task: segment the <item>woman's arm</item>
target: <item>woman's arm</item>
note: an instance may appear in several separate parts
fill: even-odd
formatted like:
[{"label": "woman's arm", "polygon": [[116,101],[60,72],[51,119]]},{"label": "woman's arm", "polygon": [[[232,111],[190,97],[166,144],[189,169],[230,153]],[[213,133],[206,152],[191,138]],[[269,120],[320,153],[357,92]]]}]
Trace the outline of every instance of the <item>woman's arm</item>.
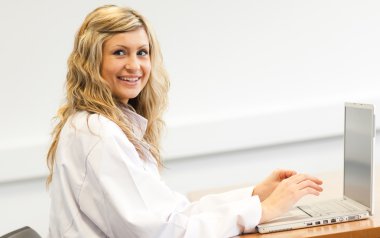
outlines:
[{"label": "woman's arm", "polygon": [[78,199],[81,211],[100,229],[109,237],[231,237],[246,232],[252,232],[260,220],[262,211],[259,198],[246,190],[234,191],[222,194],[207,196],[194,203],[189,203],[185,197],[171,190],[158,178],[148,171],[144,169],[143,162],[132,145],[123,134],[111,133],[112,129],[107,129],[107,133],[103,135],[100,141],[92,150],[86,161],[86,175]]}]

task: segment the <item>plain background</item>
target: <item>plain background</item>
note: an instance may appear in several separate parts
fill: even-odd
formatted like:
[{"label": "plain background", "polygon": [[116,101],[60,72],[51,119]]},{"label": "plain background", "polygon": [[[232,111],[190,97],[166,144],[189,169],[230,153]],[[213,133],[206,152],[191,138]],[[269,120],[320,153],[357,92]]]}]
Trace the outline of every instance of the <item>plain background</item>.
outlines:
[{"label": "plain background", "polygon": [[380,2],[357,0],[293,0],[189,1],[164,0],[160,1],[80,1],[16,0],[3,3],[0,10],[0,64],[1,69],[0,106],[1,110],[0,133],[0,234],[23,225],[32,225],[42,234],[47,234],[49,198],[43,183],[46,175],[45,156],[53,124],[51,120],[63,100],[67,58],[71,51],[75,33],[86,15],[96,7],[108,3],[131,6],[141,12],[150,20],[160,41],[166,65],[171,77],[170,105],[166,118],[168,129],[163,142],[164,157],[167,167],[162,176],[173,189],[185,193],[199,189],[246,183],[255,183],[270,171],[278,167],[289,167],[308,172],[316,173],[340,168],[341,161],[344,101],[353,101],[380,104]]}]

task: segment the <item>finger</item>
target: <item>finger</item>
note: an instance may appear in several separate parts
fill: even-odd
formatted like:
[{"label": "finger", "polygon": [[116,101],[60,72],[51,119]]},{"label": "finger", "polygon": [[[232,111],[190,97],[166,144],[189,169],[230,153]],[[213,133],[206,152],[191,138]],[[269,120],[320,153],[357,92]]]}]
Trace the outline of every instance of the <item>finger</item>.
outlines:
[{"label": "finger", "polygon": [[313,178],[312,181],[319,185],[322,185],[323,183],[324,182],[320,179],[315,177],[311,177]]},{"label": "finger", "polygon": [[302,190],[303,189],[309,187],[314,189],[319,192],[322,192],[323,190],[324,189],[317,184],[310,180],[305,180],[301,182],[298,185],[298,189]]},{"label": "finger", "polygon": [[285,178],[288,178],[297,174],[297,172],[293,170],[286,170],[285,172],[284,170]]},{"label": "finger", "polygon": [[324,182],[323,181],[315,177],[305,174],[297,174],[289,178],[288,179],[290,183],[299,183],[305,180],[310,180],[314,182],[319,185],[320,185]]},{"label": "finger", "polygon": [[297,172],[292,170],[279,170],[277,171],[278,177],[281,180],[286,179],[296,174],[297,174]]},{"label": "finger", "polygon": [[288,178],[287,181],[290,183],[295,184],[293,183],[297,184],[306,179],[306,175],[304,174],[297,174],[293,176]]},{"label": "finger", "polygon": [[300,195],[299,199],[306,195],[312,195],[319,196],[320,194],[320,192],[310,187],[307,187],[301,190],[300,191]]}]

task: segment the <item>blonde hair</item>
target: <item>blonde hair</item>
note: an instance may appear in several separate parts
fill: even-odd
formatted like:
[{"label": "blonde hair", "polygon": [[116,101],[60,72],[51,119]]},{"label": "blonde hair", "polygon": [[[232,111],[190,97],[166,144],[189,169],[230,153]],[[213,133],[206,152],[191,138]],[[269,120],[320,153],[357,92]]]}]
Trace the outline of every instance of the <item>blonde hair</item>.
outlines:
[{"label": "blonde hair", "polygon": [[79,111],[85,111],[102,115],[117,124],[135,147],[141,158],[145,158],[140,141],[132,133],[131,126],[125,119],[123,112],[120,108],[121,102],[113,96],[110,88],[101,75],[102,50],[104,42],[116,34],[135,30],[139,28],[145,29],[149,40],[151,71],[147,84],[137,97],[129,100],[128,104],[139,114],[148,120],[147,129],[143,139],[150,145],[150,151],[160,166],[162,166],[159,146],[163,124],[162,115],[167,105],[167,97],[169,86],[169,81],[167,73],[164,67],[160,48],[153,31],[146,19],[133,9],[126,7],[120,7],[113,5],[105,5],[94,10],[87,16],[76,35],[73,50],[68,59],[68,70],[66,78],[66,103],[60,107],[55,117],[59,120],[52,133],[53,139],[47,155],[47,162],[50,173],[47,179],[47,185],[52,181],[53,169],[55,161],[55,155],[61,131],[70,116]]}]

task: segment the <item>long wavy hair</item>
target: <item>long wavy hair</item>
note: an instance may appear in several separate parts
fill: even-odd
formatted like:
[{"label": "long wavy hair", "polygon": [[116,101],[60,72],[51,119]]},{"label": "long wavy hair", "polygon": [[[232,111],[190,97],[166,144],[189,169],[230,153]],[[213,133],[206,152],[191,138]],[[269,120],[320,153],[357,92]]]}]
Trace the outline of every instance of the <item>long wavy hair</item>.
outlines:
[{"label": "long wavy hair", "polygon": [[129,107],[148,120],[147,129],[143,139],[150,145],[150,151],[158,163],[162,166],[159,146],[162,130],[164,126],[162,115],[167,105],[169,82],[168,76],[163,64],[162,54],[157,40],[151,27],[146,19],[133,9],[126,7],[120,7],[113,5],[105,5],[94,10],[87,16],[76,35],[73,50],[68,59],[68,69],[66,79],[66,101],[59,109],[55,117],[58,121],[52,133],[53,139],[47,155],[47,163],[50,173],[47,178],[47,186],[52,180],[53,171],[55,160],[55,155],[61,131],[70,116],[79,111],[86,111],[91,114],[95,113],[104,116],[118,125],[135,147],[141,159],[145,159],[145,155],[142,149],[142,143],[133,134],[130,123],[126,120],[121,108],[121,102],[113,96],[110,87],[101,75],[102,50],[104,42],[116,34],[132,31],[141,28],[145,29],[149,40],[151,71],[147,84],[137,97],[128,101]]}]

